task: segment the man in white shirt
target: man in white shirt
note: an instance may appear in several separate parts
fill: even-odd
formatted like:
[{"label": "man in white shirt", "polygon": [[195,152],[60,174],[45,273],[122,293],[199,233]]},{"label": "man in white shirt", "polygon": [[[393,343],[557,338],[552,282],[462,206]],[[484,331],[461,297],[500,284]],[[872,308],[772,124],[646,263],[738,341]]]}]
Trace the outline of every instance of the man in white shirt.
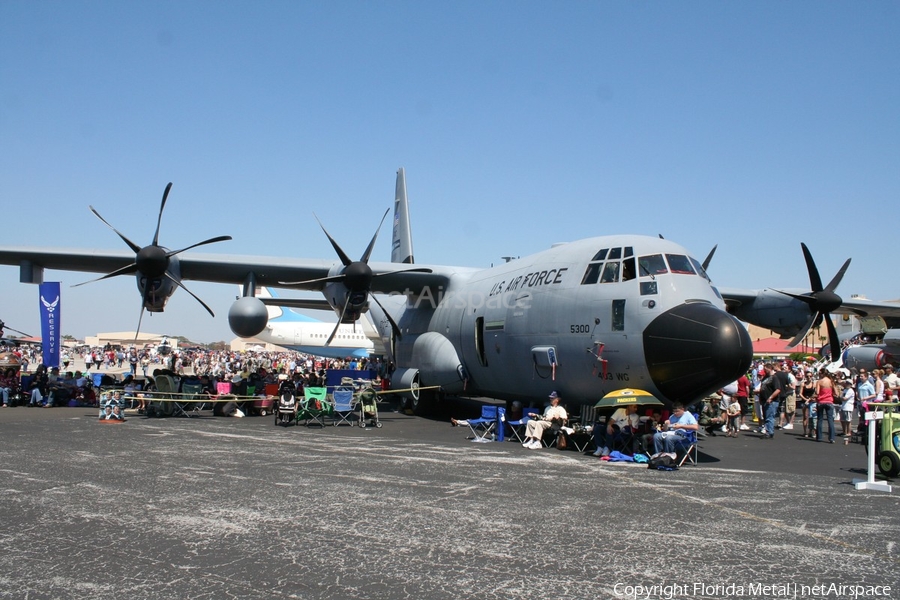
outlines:
[{"label": "man in white shirt", "polygon": [[563,407],[559,406],[560,398],[555,390],[550,395],[550,404],[541,416],[533,412],[527,413],[530,418],[526,426],[526,435],[523,447],[530,449],[538,449],[542,447],[541,440],[546,430],[552,426],[554,420],[558,420],[560,426],[568,419],[567,413]]}]

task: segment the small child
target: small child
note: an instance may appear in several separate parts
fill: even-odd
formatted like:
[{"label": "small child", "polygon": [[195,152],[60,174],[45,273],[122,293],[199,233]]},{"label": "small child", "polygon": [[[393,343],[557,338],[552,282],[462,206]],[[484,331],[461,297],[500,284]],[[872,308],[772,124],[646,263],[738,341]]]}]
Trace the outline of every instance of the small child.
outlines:
[{"label": "small child", "polygon": [[731,437],[738,437],[739,426],[739,422],[741,415],[741,407],[735,396],[732,396],[730,405],[729,403],[726,410],[727,420],[727,429],[726,436]]}]

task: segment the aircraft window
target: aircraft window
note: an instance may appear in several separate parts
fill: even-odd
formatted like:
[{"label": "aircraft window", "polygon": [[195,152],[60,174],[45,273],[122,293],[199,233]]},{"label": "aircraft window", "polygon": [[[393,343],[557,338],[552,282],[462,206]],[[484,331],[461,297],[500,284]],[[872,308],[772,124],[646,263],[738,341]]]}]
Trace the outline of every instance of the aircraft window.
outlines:
[{"label": "aircraft window", "polygon": [[603,283],[614,283],[618,281],[619,263],[618,261],[611,261],[606,263],[603,272],[600,282]]},{"label": "aircraft window", "polygon": [[666,256],[671,272],[679,274],[696,274],[690,262],[686,256],[682,255],[666,254]]},{"label": "aircraft window", "polygon": [[644,277],[649,276],[653,276],[667,273],[667,268],[662,256],[663,255],[658,254],[639,257],[638,265],[639,263],[640,276]]},{"label": "aircraft window", "polygon": [[582,281],[582,285],[589,284],[593,284],[597,283],[599,276],[601,267],[603,263],[599,262],[597,263],[590,263],[587,268]]},{"label": "aircraft window", "polygon": [[629,257],[633,256],[633,248],[631,247],[625,247],[624,252],[624,257]]},{"label": "aircraft window", "polygon": [[600,261],[605,260],[608,250],[609,249],[603,249],[599,251],[594,256],[591,261]]},{"label": "aircraft window", "polygon": [[619,259],[622,257],[621,253],[622,249],[620,248],[612,248],[610,250],[607,258],[610,259]]},{"label": "aircraft window", "polygon": [[642,281],[640,284],[640,295],[658,295],[658,288],[657,281],[653,280],[651,281]]},{"label": "aircraft window", "polygon": [[627,258],[622,262],[622,281],[630,281],[636,277],[635,270],[635,261],[633,257]]},{"label": "aircraft window", "polygon": [[697,273],[704,277],[707,281],[711,281],[706,272],[703,268],[701,263],[694,258],[690,256],[689,258]]},{"label": "aircraft window", "polygon": [[613,300],[612,305],[612,316],[611,325],[612,331],[623,331],[625,327],[625,299]]}]

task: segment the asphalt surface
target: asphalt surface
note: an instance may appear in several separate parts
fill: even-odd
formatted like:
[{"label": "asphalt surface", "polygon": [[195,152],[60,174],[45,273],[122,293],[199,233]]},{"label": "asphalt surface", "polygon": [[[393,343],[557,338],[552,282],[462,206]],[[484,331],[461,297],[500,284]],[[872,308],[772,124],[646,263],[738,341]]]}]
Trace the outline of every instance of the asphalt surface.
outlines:
[{"label": "asphalt surface", "polygon": [[[516,443],[472,443],[467,428],[452,428],[447,421],[406,416],[382,405],[383,428],[274,426],[273,417],[149,419],[132,414],[125,424],[99,424],[94,410],[83,408],[0,408],[0,598],[213,598],[592,598],[900,598],[899,494],[855,490],[850,480],[866,477],[863,447],[812,443],[793,430],[762,441],[755,434],[701,439],[700,465],[666,473],[626,464],[605,464],[593,457],[556,449],[526,450]],[[466,402],[446,407],[458,416],[471,416],[478,408]]]}]

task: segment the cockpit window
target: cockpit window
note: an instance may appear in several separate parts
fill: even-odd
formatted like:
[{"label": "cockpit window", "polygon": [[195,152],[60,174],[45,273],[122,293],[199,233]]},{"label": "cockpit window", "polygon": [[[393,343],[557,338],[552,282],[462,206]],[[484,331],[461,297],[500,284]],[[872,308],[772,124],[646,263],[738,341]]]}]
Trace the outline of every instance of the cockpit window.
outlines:
[{"label": "cockpit window", "polygon": [[666,258],[669,264],[670,269],[672,273],[681,274],[696,274],[687,256],[683,255],[670,254],[666,254]]},{"label": "cockpit window", "polygon": [[606,263],[602,275],[600,282],[603,283],[614,283],[618,281],[619,268],[620,264],[618,261],[611,261]]},{"label": "cockpit window", "polygon": [[[629,281],[637,277],[633,247],[603,249],[597,252],[588,264],[581,283],[585,285],[600,283],[612,283]],[[665,272],[665,265],[661,255],[656,255],[662,268],[662,272]],[[625,260],[620,260],[624,254]]]},{"label": "cockpit window", "polygon": [[635,270],[635,260],[633,256],[622,261],[622,282],[629,281],[635,279],[636,275]]},{"label": "cockpit window", "polygon": [[689,256],[691,263],[695,269],[697,273],[708,281],[712,282],[711,281],[708,275],[704,269],[701,263],[694,258]]},{"label": "cockpit window", "polygon": [[638,259],[639,271],[639,277],[650,277],[667,273],[667,268],[664,260],[661,254],[655,254],[653,255],[642,256]]},{"label": "cockpit window", "polygon": [[582,281],[582,285],[590,284],[594,284],[598,281],[601,268],[603,263],[599,262],[595,263],[590,263],[585,273]]}]

